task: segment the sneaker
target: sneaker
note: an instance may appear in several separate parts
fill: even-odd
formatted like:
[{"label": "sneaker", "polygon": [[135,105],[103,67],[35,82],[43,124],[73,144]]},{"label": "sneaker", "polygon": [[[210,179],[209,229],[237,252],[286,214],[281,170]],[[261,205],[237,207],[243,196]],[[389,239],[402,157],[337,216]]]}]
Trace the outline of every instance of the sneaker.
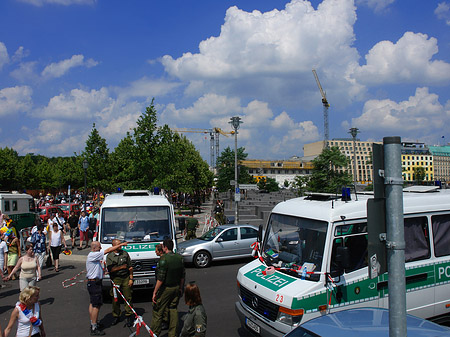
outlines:
[{"label": "sneaker", "polygon": [[105,335],[105,332],[101,330],[97,329],[99,328],[93,329],[91,327],[90,335],[93,336],[101,336]]}]

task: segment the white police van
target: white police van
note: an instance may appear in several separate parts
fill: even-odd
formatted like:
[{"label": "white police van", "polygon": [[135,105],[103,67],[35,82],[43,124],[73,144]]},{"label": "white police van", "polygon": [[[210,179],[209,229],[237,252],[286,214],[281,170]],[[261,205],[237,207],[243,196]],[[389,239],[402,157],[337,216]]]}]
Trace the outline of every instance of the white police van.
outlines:
[{"label": "white police van", "polygon": [[[156,285],[155,274],[156,266],[159,258],[155,252],[156,245],[162,243],[164,239],[168,238],[172,239],[176,248],[176,237],[175,220],[173,207],[163,195],[153,195],[148,191],[132,190],[107,196],[101,206],[97,238],[100,242],[104,250],[110,247],[114,239],[129,242],[128,246],[123,247],[130,255],[133,267],[134,287],[152,288]],[[104,286],[111,287],[110,278],[106,275],[103,281]]]},{"label": "white police van", "polygon": [[[270,215],[259,250],[259,258],[241,268],[237,275],[239,299],[234,306],[242,325],[261,336],[282,336],[302,323],[326,313],[357,307],[388,307],[388,273],[383,274],[373,279],[368,278],[368,242],[366,205],[369,196],[358,195],[358,200],[344,201],[327,196],[316,196],[312,195],[283,202],[275,206]],[[420,318],[446,319],[450,313],[450,190],[440,190],[427,193],[404,193],[405,259],[407,299],[407,312]],[[339,253],[344,249],[349,254],[344,264]]]}]

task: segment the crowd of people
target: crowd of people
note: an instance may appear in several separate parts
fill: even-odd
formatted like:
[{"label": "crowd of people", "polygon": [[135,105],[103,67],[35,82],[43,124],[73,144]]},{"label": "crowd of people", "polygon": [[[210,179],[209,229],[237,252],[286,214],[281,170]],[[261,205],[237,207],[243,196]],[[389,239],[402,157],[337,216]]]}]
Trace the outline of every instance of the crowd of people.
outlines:
[{"label": "crowd of people", "polygon": [[[4,214],[0,214],[0,277],[6,282],[19,279],[20,296],[11,314],[9,322],[4,332],[0,329],[0,337],[6,337],[17,326],[16,336],[46,337],[39,300],[40,288],[35,285],[42,279],[42,268],[54,266],[53,271],[59,272],[59,257],[64,247],[64,253],[76,248],[80,250],[88,248],[95,229],[91,224],[97,222],[99,213],[97,209],[88,214],[83,210],[78,217],[72,210],[69,216],[65,218],[63,211],[59,210],[45,222],[37,219],[23,247],[15,229],[13,221]],[[203,306],[199,289],[195,282],[190,282],[185,288],[185,274],[184,263],[181,255],[173,252],[174,241],[167,239],[155,249],[160,258],[156,270],[157,282],[152,295],[153,311],[150,327],[155,334],[159,335],[162,329],[168,329],[168,337],[181,336],[195,336],[200,337],[206,335],[206,312]],[[99,311],[103,303],[102,281],[104,272],[108,272],[115,287],[112,287],[110,295],[115,298],[121,294],[126,302],[124,306],[126,325],[130,327],[135,323],[136,315],[132,307],[133,270],[128,253],[121,248],[127,244],[114,239],[111,247],[102,251],[101,244],[92,240],[86,262],[87,289],[90,297],[89,312],[91,328],[90,335],[105,335],[103,328],[99,321]],[[206,196],[202,194],[189,195],[181,194],[172,197],[178,206],[192,205],[192,214],[198,206],[200,212],[199,200]],[[183,324],[180,329],[177,306],[183,294],[190,311],[183,318]],[[48,195],[39,199],[38,205],[44,206],[66,201],[66,196],[53,197]],[[112,301],[113,325],[119,323],[121,315],[120,301]],[[194,238],[198,222],[192,215],[189,227]],[[106,254],[106,270],[101,266]],[[70,235],[70,241],[66,242],[64,235]]]}]

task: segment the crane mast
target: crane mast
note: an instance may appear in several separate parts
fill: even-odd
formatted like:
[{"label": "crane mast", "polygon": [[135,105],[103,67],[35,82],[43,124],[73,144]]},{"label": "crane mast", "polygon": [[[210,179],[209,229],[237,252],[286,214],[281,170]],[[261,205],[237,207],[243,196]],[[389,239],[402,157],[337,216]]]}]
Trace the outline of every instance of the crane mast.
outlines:
[{"label": "crane mast", "polygon": [[322,97],[323,110],[324,124],[324,144],[326,148],[328,146],[329,134],[328,112],[329,104],[326,97],[326,94],[323,89],[321,85],[317,74],[315,69],[312,70],[312,71],[319,89]]}]

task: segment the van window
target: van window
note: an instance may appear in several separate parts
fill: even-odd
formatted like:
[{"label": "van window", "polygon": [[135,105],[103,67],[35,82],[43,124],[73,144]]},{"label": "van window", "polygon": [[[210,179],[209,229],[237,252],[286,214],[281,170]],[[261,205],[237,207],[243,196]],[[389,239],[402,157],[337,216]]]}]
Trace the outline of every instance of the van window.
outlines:
[{"label": "van window", "polygon": [[9,212],[10,210],[10,202],[6,200],[4,202],[4,208],[3,212]]},{"label": "van window", "polygon": [[405,252],[405,261],[407,262],[425,259],[430,257],[430,247],[428,234],[427,217],[423,217],[405,218],[404,221]]},{"label": "van window", "polygon": [[344,270],[347,273],[366,267],[368,264],[368,242],[367,233],[362,233],[358,235],[353,235],[354,232],[358,233],[364,229],[367,230],[367,223],[357,223],[359,224],[344,225],[336,227],[336,234],[344,237],[336,238],[333,244],[332,259],[331,270],[332,272],[337,270],[338,265],[335,261],[337,247],[341,246],[349,248],[350,263],[349,267]]},{"label": "van window", "polygon": [[434,244],[435,256],[438,257],[448,255],[450,255],[450,214],[444,214],[440,215],[432,216],[432,223]]},{"label": "van window", "polygon": [[17,201],[15,200],[13,200],[12,203],[12,211],[17,211],[18,209]]}]

